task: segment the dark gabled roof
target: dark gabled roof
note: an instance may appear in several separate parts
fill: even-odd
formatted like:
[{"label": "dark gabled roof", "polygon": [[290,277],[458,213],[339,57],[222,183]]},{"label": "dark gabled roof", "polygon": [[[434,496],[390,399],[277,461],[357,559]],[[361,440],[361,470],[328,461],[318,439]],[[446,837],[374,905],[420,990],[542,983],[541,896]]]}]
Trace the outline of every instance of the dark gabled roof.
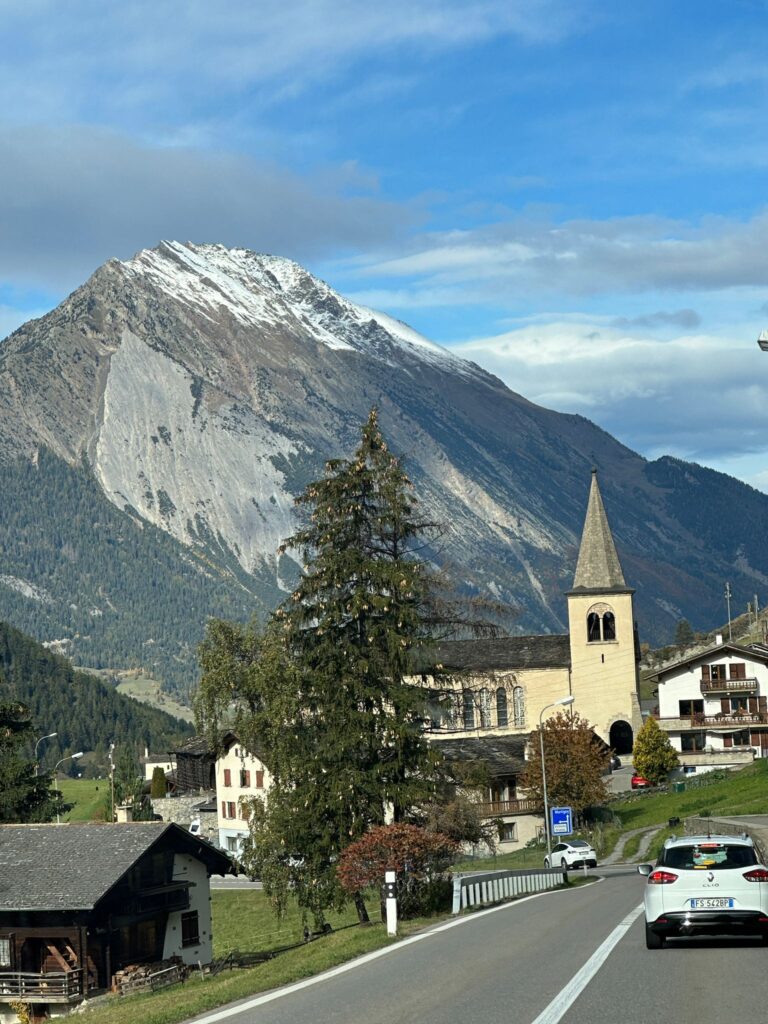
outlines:
[{"label": "dark gabled roof", "polygon": [[439,645],[435,654],[435,661],[448,671],[499,670],[519,670],[533,668],[561,668],[570,666],[570,645],[568,635],[534,635],[471,640],[445,641]]},{"label": "dark gabled roof", "polygon": [[224,751],[227,752],[235,745],[241,745],[248,754],[259,759],[264,763],[263,747],[260,741],[256,740],[252,740],[249,746],[246,746],[233,731],[228,731],[224,733],[221,741]]},{"label": "dark gabled roof", "polygon": [[519,774],[523,772],[526,764],[524,754],[528,735],[506,735],[504,736],[475,736],[468,738],[452,738],[433,741],[433,749],[442,753],[447,762],[462,762],[483,761],[487,763],[492,778]]},{"label": "dark gabled roof", "polygon": [[188,756],[209,757],[213,759],[215,755],[209,743],[205,737],[195,736],[185,742],[180,746],[169,752],[174,755],[181,753]]},{"label": "dark gabled roof", "polygon": [[124,824],[0,825],[0,911],[92,910],[149,848],[164,839],[181,852],[189,853],[204,862],[212,873],[227,873],[231,866],[228,856],[174,823],[141,822]]},{"label": "dark gabled roof", "polygon": [[652,676],[663,681],[663,677],[685,666],[700,663],[705,663],[726,652],[731,652],[745,658],[768,663],[768,647],[761,644],[756,644],[745,646],[729,642],[724,642],[701,651],[659,670]]}]

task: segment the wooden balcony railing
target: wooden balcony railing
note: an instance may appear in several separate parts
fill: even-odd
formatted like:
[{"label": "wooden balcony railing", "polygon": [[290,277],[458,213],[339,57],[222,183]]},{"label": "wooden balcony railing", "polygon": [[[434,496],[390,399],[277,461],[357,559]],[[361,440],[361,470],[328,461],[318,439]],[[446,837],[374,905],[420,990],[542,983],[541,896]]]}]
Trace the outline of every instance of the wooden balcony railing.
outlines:
[{"label": "wooden balcony railing", "polygon": [[691,729],[712,728],[733,730],[750,725],[761,725],[768,724],[768,712],[748,712],[744,711],[727,714],[720,713],[713,715],[706,715],[701,713],[685,716],[674,716],[668,717],[654,716],[662,729],[668,731],[675,731],[681,729]]},{"label": "wooden balcony railing", "polygon": [[700,680],[700,692],[703,693],[723,692],[721,693],[734,692],[740,693],[747,692],[755,692],[758,688],[758,680],[751,676],[750,678],[721,680],[703,679]]},{"label": "wooden balcony railing", "polygon": [[480,814],[485,817],[490,817],[513,814],[524,813],[531,813],[537,811],[537,806],[536,801],[528,799],[511,800],[487,802],[479,803],[476,805]]},{"label": "wooden balcony railing", "polygon": [[33,1000],[37,1002],[73,1002],[83,998],[83,973],[82,968],[70,971],[51,973],[37,973],[0,971],[0,1001],[6,1002],[11,999]]}]

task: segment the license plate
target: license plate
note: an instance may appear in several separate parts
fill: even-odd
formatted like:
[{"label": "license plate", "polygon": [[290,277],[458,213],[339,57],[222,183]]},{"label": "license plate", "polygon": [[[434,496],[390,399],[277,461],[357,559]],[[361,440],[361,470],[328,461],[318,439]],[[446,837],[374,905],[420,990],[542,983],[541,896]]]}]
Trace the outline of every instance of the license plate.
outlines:
[{"label": "license plate", "polygon": [[692,909],[733,909],[735,900],[732,898],[692,898],[690,904]]}]

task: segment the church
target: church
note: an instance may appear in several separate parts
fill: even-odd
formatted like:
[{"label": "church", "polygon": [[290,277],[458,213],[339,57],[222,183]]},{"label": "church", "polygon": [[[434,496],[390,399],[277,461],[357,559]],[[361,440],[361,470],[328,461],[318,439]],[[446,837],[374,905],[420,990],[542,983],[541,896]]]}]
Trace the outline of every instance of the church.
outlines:
[{"label": "church", "polygon": [[488,766],[492,785],[482,813],[500,820],[500,850],[504,853],[519,847],[536,835],[542,821],[532,802],[517,792],[517,780],[524,770],[527,739],[547,714],[556,712],[563,698],[574,698],[569,707],[592,725],[596,734],[619,755],[631,753],[635,733],[642,723],[638,692],[639,647],[633,612],[633,590],[626,584],[602,500],[596,473],[594,469],[572,588],[567,593],[569,634],[523,636],[443,642],[439,647],[436,660],[444,672],[439,682],[428,677],[423,682],[439,696],[431,704],[429,738],[449,760],[483,760]]}]

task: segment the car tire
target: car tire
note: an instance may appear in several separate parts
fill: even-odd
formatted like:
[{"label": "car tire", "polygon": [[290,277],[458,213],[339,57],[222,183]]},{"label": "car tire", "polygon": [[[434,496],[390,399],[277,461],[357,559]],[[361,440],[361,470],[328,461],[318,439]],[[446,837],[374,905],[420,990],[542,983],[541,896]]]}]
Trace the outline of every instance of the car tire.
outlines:
[{"label": "car tire", "polygon": [[645,929],[646,945],[647,949],[660,949],[664,947],[665,941],[665,937],[653,931],[650,926],[646,922]]},{"label": "car tire", "polygon": [[768,933],[762,933],[761,937],[763,944],[768,945]]},{"label": "car tire", "polygon": [[550,863],[548,858],[544,858],[544,865],[545,869],[549,869],[550,867]]},{"label": "car tire", "polygon": [[566,859],[562,857],[560,864],[561,868],[565,871],[568,869],[568,865]]}]

